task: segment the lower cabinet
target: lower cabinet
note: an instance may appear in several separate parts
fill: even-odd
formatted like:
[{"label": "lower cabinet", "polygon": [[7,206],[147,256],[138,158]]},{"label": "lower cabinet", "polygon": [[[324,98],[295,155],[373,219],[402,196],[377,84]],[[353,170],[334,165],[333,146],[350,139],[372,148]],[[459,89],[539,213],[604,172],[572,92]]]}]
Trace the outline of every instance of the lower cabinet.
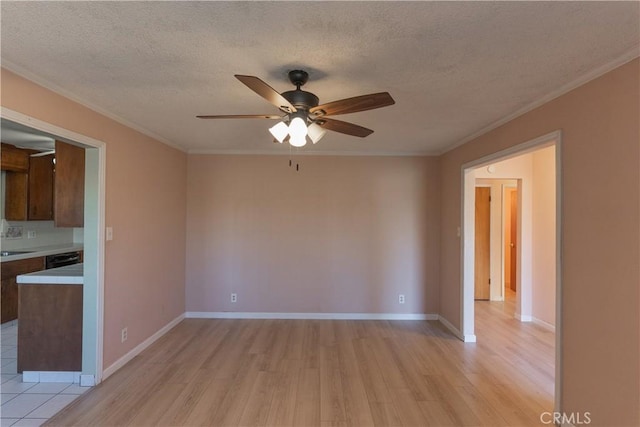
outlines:
[{"label": "lower cabinet", "polygon": [[1,310],[0,323],[5,323],[14,320],[18,318],[18,307],[19,303],[18,292],[18,286],[15,279],[19,275],[39,271],[45,269],[45,264],[44,257],[36,257],[20,260],[3,262],[1,265],[1,293],[0,298]]},{"label": "lower cabinet", "polygon": [[19,284],[19,313],[17,371],[21,373],[25,371],[67,371],[76,372],[82,369],[83,285],[53,284]]}]

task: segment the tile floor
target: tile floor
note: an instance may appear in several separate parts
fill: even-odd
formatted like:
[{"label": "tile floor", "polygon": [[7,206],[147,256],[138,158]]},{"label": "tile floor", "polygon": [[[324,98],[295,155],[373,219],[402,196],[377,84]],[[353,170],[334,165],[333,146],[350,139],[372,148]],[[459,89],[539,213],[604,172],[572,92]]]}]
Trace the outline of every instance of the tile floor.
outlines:
[{"label": "tile floor", "polygon": [[17,374],[17,322],[14,321],[3,325],[0,331],[0,359],[1,363],[0,372],[1,379],[0,390],[1,399],[0,414],[1,418],[0,427],[11,426],[39,426],[90,388],[68,383],[23,383],[21,374]]}]

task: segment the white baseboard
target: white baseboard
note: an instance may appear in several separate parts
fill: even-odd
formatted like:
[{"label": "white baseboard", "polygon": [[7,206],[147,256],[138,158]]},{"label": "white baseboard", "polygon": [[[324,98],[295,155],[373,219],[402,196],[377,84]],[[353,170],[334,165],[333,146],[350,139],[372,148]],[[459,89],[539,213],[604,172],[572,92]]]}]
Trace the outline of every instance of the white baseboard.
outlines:
[{"label": "white baseboard", "polygon": [[83,374],[82,376],[81,374],[79,379],[80,381],[79,383],[81,387],[92,387],[96,385],[95,379],[94,375],[87,374]]},{"label": "white baseboard", "polygon": [[77,384],[80,383],[81,376],[81,372],[65,371],[24,371],[22,375],[22,381],[26,383],[73,383]]},{"label": "white baseboard", "polygon": [[468,343],[474,343],[478,340],[477,339],[475,334],[465,334],[463,338],[463,342]]},{"label": "white baseboard", "polygon": [[457,328],[445,318],[441,316],[438,316],[438,320],[451,332],[458,338],[462,341],[466,343],[476,343],[476,335],[472,334],[464,334]]},{"label": "white baseboard", "polygon": [[533,319],[531,315],[523,315],[519,313],[515,313],[514,316],[517,319],[522,322],[532,322]]},{"label": "white baseboard", "polygon": [[284,313],[262,312],[185,312],[186,318],[236,319],[295,319],[318,320],[438,320],[438,314],[418,314],[386,313]]},{"label": "white baseboard", "polygon": [[103,381],[122,367],[140,353],[178,324],[186,317],[184,313],[174,319],[162,328],[127,353],[103,371],[102,376]]},{"label": "white baseboard", "polygon": [[535,324],[540,326],[545,329],[555,333],[556,329],[555,326],[549,323],[535,317],[532,317],[532,322]]}]

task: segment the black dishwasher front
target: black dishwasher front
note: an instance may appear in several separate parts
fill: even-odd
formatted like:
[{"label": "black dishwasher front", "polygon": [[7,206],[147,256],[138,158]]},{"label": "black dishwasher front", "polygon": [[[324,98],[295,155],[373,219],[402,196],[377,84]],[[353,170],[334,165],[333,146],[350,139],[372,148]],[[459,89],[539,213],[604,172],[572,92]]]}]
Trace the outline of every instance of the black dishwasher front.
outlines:
[{"label": "black dishwasher front", "polygon": [[79,263],[80,261],[80,253],[78,251],[65,253],[46,256],[45,261],[45,269],[49,269]]}]

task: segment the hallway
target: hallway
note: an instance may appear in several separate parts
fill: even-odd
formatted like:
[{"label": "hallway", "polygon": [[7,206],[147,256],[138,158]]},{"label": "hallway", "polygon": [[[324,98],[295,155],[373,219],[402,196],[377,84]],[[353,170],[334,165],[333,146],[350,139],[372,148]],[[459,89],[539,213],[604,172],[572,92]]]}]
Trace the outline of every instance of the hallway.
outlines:
[{"label": "hallway", "polygon": [[537,396],[548,398],[552,406],[554,391],[555,363],[555,333],[531,322],[522,322],[515,318],[516,292],[505,288],[505,301],[479,301],[475,303],[476,331],[479,346],[490,352],[500,353],[499,357],[506,361],[505,372],[509,372],[510,381],[526,384],[528,389],[535,392]]}]

